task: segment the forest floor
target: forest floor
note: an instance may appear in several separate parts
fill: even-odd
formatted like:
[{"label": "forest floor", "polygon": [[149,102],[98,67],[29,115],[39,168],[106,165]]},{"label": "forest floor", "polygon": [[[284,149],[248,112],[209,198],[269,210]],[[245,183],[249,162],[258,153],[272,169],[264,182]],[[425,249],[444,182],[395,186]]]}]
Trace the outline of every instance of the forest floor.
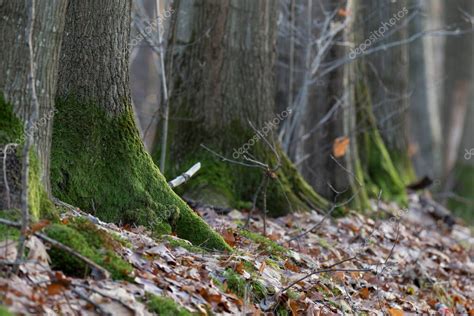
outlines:
[{"label": "forest floor", "polygon": [[[471,230],[459,224],[449,227],[432,219],[424,213],[416,195],[411,195],[408,209],[401,210],[397,205],[373,201],[372,210],[363,215],[354,212],[343,218],[336,219],[316,213],[294,214],[279,218],[266,220],[265,229],[268,238],[263,237],[264,224],[262,217],[254,216],[247,230],[243,230],[247,213],[235,210],[219,216],[212,207],[203,207],[195,210],[218,231],[236,251],[227,254],[208,252],[174,236],[153,239],[143,227],[118,227],[112,224],[98,223],[103,229],[116,232],[125,241],[117,252],[134,267],[131,279],[127,281],[95,280],[90,276],[83,278],[74,278],[52,270],[47,261],[46,249],[39,239],[35,239],[35,246],[30,248],[30,256],[42,264],[29,262],[20,266],[20,275],[0,278],[0,286],[4,303],[11,312],[24,314],[71,315],[106,314],[117,315],[183,315],[196,314],[261,315],[265,314],[284,315],[474,315],[474,238]],[[3,245],[4,260],[8,259],[8,243]],[[65,217],[78,216],[77,212],[69,211]]]}]

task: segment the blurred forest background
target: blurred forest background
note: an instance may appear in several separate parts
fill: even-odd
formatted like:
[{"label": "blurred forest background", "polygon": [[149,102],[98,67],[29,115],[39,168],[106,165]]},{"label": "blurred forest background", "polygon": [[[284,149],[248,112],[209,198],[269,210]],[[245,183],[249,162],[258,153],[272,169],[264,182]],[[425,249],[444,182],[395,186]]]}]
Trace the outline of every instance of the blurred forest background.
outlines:
[{"label": "blurred forest background", "polygon": [[[187,166],[180,157],[182,150],[218,158],[204,148],[183,145],[185,138],[172,137],[174,124],[180,124],[194,136],[202,134],[198,121],[210,125],[207,105],[218,99],[226,104],[221,110],[231,112],[232,102],[218,95],[224,92],[232,99],[231,85],[242,94],[242,102],[262,102],[259,97],[246,97],[252,95],[269,96],[274,99],[273,116],[291,108],[291,115],[278,122],[276,134],[283,150],[309,184],[326,200],[331,201],[355,182],[363,181],[368,192],[355,191],[359,195],[376,195],[381,188],[387,195],[396,195],[408,185],[424,178],[418,185],[431,187],[435,199],[445,204],[472,225],[474,221],[474,47],[473,24],[474,0],[410,0],[388,1],[366,0],[308,0],[197,2],[189,0],[138,0],[133,2],[130,59],[131,88],[136,119],[146,146],[167,178],[176,177]],[[247,61],[241,61],[237,45],[249,44],[253,52],[246,54]],[[199,141],[223,154],[222,146],[216,145],[207,137]],[[258,58],[254,73],[238,62],[251,63]],[[269,61],[260,53],[266,49],[274,52]],[[163,140],[169,148],[167,156],[162,154]],[[171,137],[163,138],[165,121]],[[224,67],[228,75],[220,76],[218,67]],[[217,113],[216,119],[226,121],[225,114]],[[260,110],[264,108],[261,104],[247,104]],[[239,30],[248,37],[241,39],[235,30]],[[238,84],[242,78],[247,78],[250,84]],[[182,109],[187,101],[193,109]],[[348,169],[354,170],[356,177],[349,176]],[[219,66],[207,67],[211,61]]]}]

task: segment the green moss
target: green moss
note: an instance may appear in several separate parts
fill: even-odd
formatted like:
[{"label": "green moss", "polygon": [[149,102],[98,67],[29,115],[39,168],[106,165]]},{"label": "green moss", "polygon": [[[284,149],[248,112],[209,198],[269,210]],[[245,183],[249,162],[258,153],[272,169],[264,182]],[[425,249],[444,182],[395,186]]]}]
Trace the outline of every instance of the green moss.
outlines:
[{"label": "green moss", "polygon": [[5,102],[3,95],[0,91],[0,144],[14,143],[18,143],[22,142],[23,129],[23,125],[20,119],[18,119],[14,113],[11,105]]},{"label": "green moss", "polygon": [[[225,162],[202,148],[198,148],[193,152],[192,150],[185,161],[171,166],[169,173],[169,179],[177,176],[197,162],[201,162],[202,168],[189,182],[181,186],[177,192],[181,194],[185,194],[192,199],[202,201],[208,204],[224,207],[251,207],[251,202],[264,175],[261,169],[247,167]],[[281,166],[276,173],[276,177],[269,182],[267,193],[267,212],[273,216],[279,216],[295,211],[307,211],[311,209],[324,209],[328,207],[328,203],[313,190],[302,177],[284,153],[278,148],[281,159]],[[274,167],[277,163],[277,158],[263,144],[255,145],[255,150],[258,160]],[[256,206],[263,209],[263,196],[261,193]]]},{"label": "green moss", "polygon": [[[39,160],[35,151],[33,149],[30,153],[29,184],[28,187],[28,196],[29,210],[33,221],[42,218],[46,218],[50,219],[54,218],[56,214],[54,206],[47,194],[41,181],[40,164]],[[24,142],[24,138],[23,125],[20,119],[14,114],[12,106],[4,101],[3,94],[0,92],[0,144],[2,151],[4,145],[10,143],[20,144],[17,150],[17,157],[20,165],[21,159],[21,153]],[[22,186],[19,183],[15,185]]]},{"label": "green moss", "polygon": [[453,192],[457,195],[449,199],[448,204],[449,208],[453,211],[454,214],[460,217],[464,220],[470,225],[474,225],[474,166],[466,164],[458,164],[455,169],[454,174],[455,184]]},{"label": "green moss", "polygon": [[[7,239],[11,240],[15,240],[19,237],[20,233],[18,232],[20,232],[18,228],[11,227],[6,225],[0,224],[0,241],[7,240]],[[19,211],[14,209],[10,210],[1,210],[0,213],[0,218],[6,219],[12,221],[17,222],[21,219],[21,215]]]},{"label": "green moss", "polygon": [[[46,234],[50,237],[72,248],[84,256],[107,269],[111,274],[112,278],[117,279],[130,279],[130,274],[133,270],[131,266],[122,259],[116,254],[116,250],[120,247],[120,243],[106,232],[99,229],[93,224],[84,219],[74,219],[66,225],[62,224],[54,224],[46,229]],[[84,262],[64,251],[56,248],[52,248],[49,253],[52,260],[53,267],[63,271],[67,274],[82,277],[88,273],[88,268]]]},{"label": "green moss", "polygon": [[255,278],[248,280],[245,279],[233,270],[228,268],[223,275],[226,280],[228,290],[229,290],[238,296],[242,298],[249,296],[251,297],[252,301],[257,302],[259,301],[268,295],[268,291],[262,283]]},{"label": "green moss", "polygon": [[172,191],[146,151],[136,128],[131,108],[127,106],[124,113],[110,115],[97,105],[79,103],[69,99],[56,101],[57,111],[54,121],[51,169],[53,193],[59,198],[94,214],[104,221],[140,224],[155,230],[159,233],[163,233],[163,222],[168,223],[178,236],[189,240],[195,244],[214,249],[231,249],[217,233],[216,233],[198,216]]},{"label": "green moss", "polygon": [[192,316],[193,314],[189,312],[175,302],[169,298],[152,295],[149,295],[147,299],[147,306],[149,311],[154,313],[158,315],[167,316]]},{"label": "green moss", "polygon": [[[263,176],[263,170],[224,161],[216,155],[201,147],[202,143],[219,154],[231,159],[236,150],[256,136],[255,132],[249,127],[248,123],[235,120],[216,131],[195,121],[190,122],[180,120],[179,122],[171,120],[169,134],[169,148],[166,174],[167,178],[173,178],[181,174],[197,162],[201,162],[202,168],[189,182],[179,187],[178,193],[185,194],[191,198],[208,204],[226,207],[250,207],[251,203]],[[269,184],[267,192],[267,211],[273,216],[279,216],[295,211],[307,211],[311,209],[327,208],[328,204],[326,200],[317,194],[305,181],[280,147],[275,146],[281,161],[275,177]],[[277,166],[277,158],[274,152],[267,146],[263,140],[257,140],[249,151],[255,159],[272,167]],[[172,116],[183,117],[195,117],[193,113],[183,112],[186,107],[177,106],[179,113],[172,113]],[[158,164],[161,154],[161,146],[157,145],[153,156]],[[256,205],[262,210],[263,200],[261,194]]]},{"label": "green moss", "polygon": [[167,235],[163,235],[165,236],[162,236],[164,240],[166,240],[171,247],[181,247],[191,252],[196,253],[204,253],[207,251],[206,250],[200,247],[195,246],[185,240],[184,240]]},{"label": "green moss", "polygon": [[284,248],[284,247],[279,245],[275,242],[260,234],[252,232],[245,230],[241,230],[240,233],[242,236],[247,238],[260,245],[261,248],[268,253],[276,257],[285,256],[288,254],[288,249]]},{"label": "green moss", "polygon": [[358,80],[356,87],[356,92],[357,124],[368,129],[357,137],[357,149],[354,158],[353,156],[356,177],[362,182],[362,188],[355,188],[354,191],[358,191],[355,201],[355,206],[365,210],[369,206],[368,199],[370,197],[376,198],[381,190],[382,192],[382,197],[387,200],[394,200],[404,205],[407,201],[405,186],[412,177],[413,173],[410,162],[404,160],[401,154],[390,153],[385,145],[377,125],[377,121],[372,110],[372,103],[369,90],[369,85],[363,80]]},{"label": "green moss", "polygon": [[4,306],[0,306],[0,316],[13,316],[13,314]]}]

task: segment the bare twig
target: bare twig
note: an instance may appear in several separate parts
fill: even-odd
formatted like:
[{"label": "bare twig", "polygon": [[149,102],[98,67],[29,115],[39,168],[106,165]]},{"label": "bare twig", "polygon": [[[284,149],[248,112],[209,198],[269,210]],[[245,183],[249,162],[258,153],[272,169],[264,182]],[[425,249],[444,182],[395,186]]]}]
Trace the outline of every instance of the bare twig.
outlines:
[{"label": "bare twig", "polygon": [[3,176],[4,180],[5,192],[6,208],[9,209],[11,208],[10,190],[8,182],[7,169],[7,162],[9,147],[12,146],[17,146],[17,144],[11,143],[5,145],[3,152]]}]

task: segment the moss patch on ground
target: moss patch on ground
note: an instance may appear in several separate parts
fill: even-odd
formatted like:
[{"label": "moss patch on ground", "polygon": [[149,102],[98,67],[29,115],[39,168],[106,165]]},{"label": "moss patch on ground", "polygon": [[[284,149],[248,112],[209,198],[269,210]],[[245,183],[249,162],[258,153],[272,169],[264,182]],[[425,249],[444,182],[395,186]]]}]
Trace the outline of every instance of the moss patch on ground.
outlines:
[{"label": "moss patch on ground", "polygon": [[260,248],[264,251],[273,256],[278,257],[286,256],[287,255],[289,250],[284,247],[279,245],[275,242],[264,236],[258,233],[253,232],[246,230],[241,230],[240,233],[243,237],[247,238],[260,245]]},{"label": "moss patch on ground", "polygon": [[[78,218],[70,221],[66,224],[54,224],[46,228],[46,234],[50,237],[74,249],[79,253],[95,262],[109,271],[113,279],[122,279],[131,280],[132,267],[115,253],[121,248],[121,243],[106,232],[101,230],[87,220]],[[87,265],[81,260],[62,250],[53,247],[49,252],[52,262],[53,268],[63,271],[69,275],[81,277],[89,273]]]},{"label": "moss patch on ground", "polygon": [[193,314],[189,312],[185,309],[177,304],[176,302],[169,298],[152,295],[148,295],[146,303],[149,311],[158,314],[156,315],[171,316],[192,316]]},{"label": "moss patch on ground", "polygon": [[130,107],[126,107],[125,112],[114,115],[109,114],[99,106],[77,102],[73,99],[56,101],[57,111],[54,121],[51,169],[53,193],[59,198],[94,214],[105,221],[140,224],[157,231],[163,232],[163,223],[167,223],[180,237],[207,248],[225,250],[230,248],[219,235],[215,232],[173,192],[145,149],[135,125],[133,114]]}]

